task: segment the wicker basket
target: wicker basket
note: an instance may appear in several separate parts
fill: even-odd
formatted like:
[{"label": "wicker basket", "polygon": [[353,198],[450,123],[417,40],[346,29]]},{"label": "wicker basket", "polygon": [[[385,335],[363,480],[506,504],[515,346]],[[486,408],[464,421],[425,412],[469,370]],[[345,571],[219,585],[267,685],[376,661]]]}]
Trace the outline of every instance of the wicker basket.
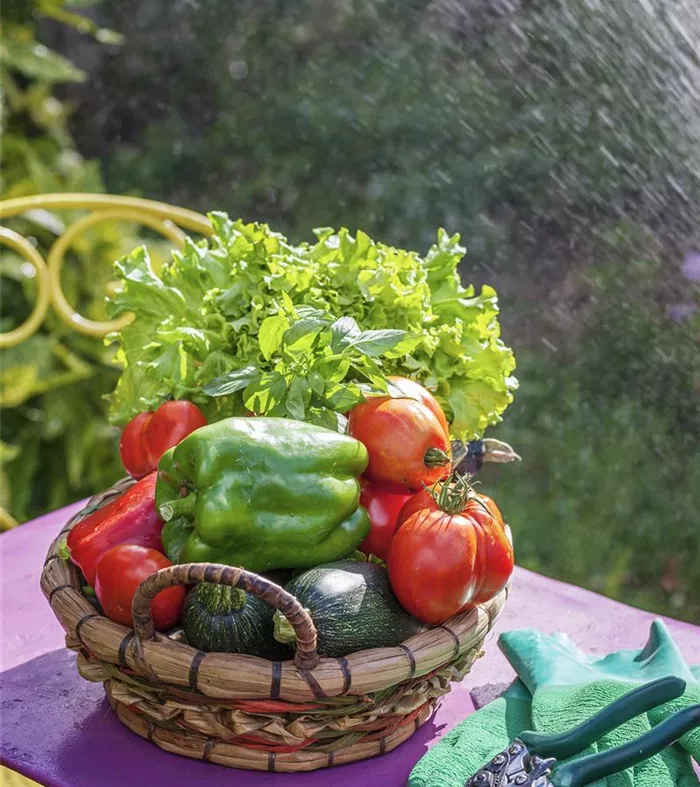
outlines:
[{"label": "wicker basket", "polygon": [[[507,588],[489,602],[411,638],[398,647],[364,650],[339,659],[319,658],[316,652],[316,633],[310,617],[290,594],[266,579],[237,568],[208,564],[187,564],[161,570],[142,583],[133,602],[135,631],[103,617],[81,590],[81,576],[73,564],[58,553],[59,542],[74,524],[125,490],[133,481],[128,478],[95,497],[69,522],[49,548],[40,584],[66,634],[66,646],[78,652],[77,667],[83,678],[104,683],[107,698],[124,725],[164,750],[233,767],[280,772],[307,771],[368,758],[393,750],[429,719],[440,697],[450,691],[450,681],[462,679],[480,653],[480,647],[507,599]],[[234,585],[256,594],[282,611],[296,630],[298,645],[294,661],[274,662],[242,654],[204,653],[187,645],[180,631],[166,635],[154,632],[150,609],[151,597],[167,586],[204,581]]]}]

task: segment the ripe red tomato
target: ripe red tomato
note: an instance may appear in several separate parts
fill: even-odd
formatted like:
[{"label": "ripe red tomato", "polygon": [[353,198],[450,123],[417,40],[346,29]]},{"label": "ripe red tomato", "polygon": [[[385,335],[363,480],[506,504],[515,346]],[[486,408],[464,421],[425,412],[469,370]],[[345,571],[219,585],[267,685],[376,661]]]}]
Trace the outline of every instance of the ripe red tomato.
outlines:
[{"label": "ripe red tomato", "polygon": [[363,480],[360,503],[368,512],[371,524],[371,531],[358,548],[365,553],[375,555],[384,561],[388,554],[390,544],[396,528],[399,511],[410,495],[401,491],[397,493]]},{"label": "ripe red tomato", "polygon": [[469,503],[471,507],[469,510],[473,517],[477,508],[481,508],[483,513],[483,507],[485,506],[488,511],[495,520],[503,527],[505,527],[505,523],[501,512],[494,500],[485,494],[480,493],[476,493]]},{"label": "ripe red tomato", "polygon": [[146,455],[143,449],[143,434],[145,425],[152,418],[152,413],[145,412],[135,416],[127,425],[120,436],[120,454],[123,466],[129,475],[135,478],[140,478],[152,471],[150,459]]},{"label": "ripe red tomato", "polygon": [[170,448],[176,445],[192,432],[208,423],[206,419],[197,405],[185,400],[174,400],[162,404],[155,412],[141,413],[129,422],[123,431],[120,441],[120,453],[123,465],[128,473],[137,478],[155,470],[162,455]]},{"label": "ripe red tomato", "polygon": [[437,400],[430,391],[416,381],[407,378],[396,376],[389,376],[389,380],[407,396],[418,401],[423,404],[435,414],[447,434],[449,435],[449,425],[443,409]]},{"label": "ripe red tomato", "polygon": [[[120,545],[111,548],[102,556],[97,565],[95,584],[95,592],[105,614],[109,618],[126,626],[133,627],[131,608],[134,595],[139,584],[156,571],[174,565],[167,557],[153,549],[136,545]],[[173,586],[162,591],[155,596],[151,607],[155,628],[160,631],[166,631],[171,628],[179,621],[186,594],[184,586]]]},{"label": "ripe red tomato", "polygon": [[368,400],[354,407],[349,414],[348,433],[364,444],[368,450],[369,462],[365,477],[372,482],[390,487],[397,491],[420,489],[422,484],[430,485],[449,474],[451,450],[449,438],[436,416],[424,405],[412,399],[377,397]]},{"label": "ripe red tomato", "polygon": [[399,527],[394,536],[389,553],[388,568],[392,588],[402,606],[421,621],[433,625],[441,624],[457,613],[471,600],[477,580],[475,570],[477,563],[477,536],[473,521],[468,517],[432,510],[424,509],[414,514]]},{"label": "ripe red tomato", "polygon": [[406,501],[399,512],[397,519],[397,528],[415,513],[424,509],[433,510],[438,510],[439,508],[432,494],[438,494],[442,485],[439,484],[431,489],[424,488],[411,495]]},{"label": "ripe red tomato", "polygon": [[185,400],[175,400],[163,403],[155,412],[144,428],[143,436],[146,452],[155,469],[159,460],[168,449],[178,444],[186,437],[200,427],[207,425],[207,421],[200,409],[194,404]]},{"label": "ripe red tomato", "polygon": [[493,500],[485,495],[477,494],[470,497],[463,513],[470,516],[479,526],[479,550],[486,568],[472,602],[476,604],[489,600],[505,586],[513,570],[514,560],[513,546],[507,534],[501,513]]},{"label": "ripe red tomato", "polygon": [[[512,573],[514,562],[513,548],[495,503],[485,496],[470,494],[460,511],[449,513],[441,509],[436,501],[425,491],[408,499],[399,516],[399,523],[390,547],[388,563],[389,574],[393,589],[403,606],[416,617],[430,624],[441,623],[463,609],[489,600],[505,586]],[[415,509],[419,495],[430,500],[421,508]]]}]

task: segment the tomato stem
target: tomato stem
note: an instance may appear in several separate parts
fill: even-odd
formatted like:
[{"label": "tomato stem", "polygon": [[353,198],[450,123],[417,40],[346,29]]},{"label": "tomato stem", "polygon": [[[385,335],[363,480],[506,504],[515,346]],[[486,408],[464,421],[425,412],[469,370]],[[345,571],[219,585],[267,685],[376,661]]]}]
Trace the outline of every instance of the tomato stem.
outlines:
[{"label": "tomato stem", "polygon": [[465,508],[470,497],[473,496],[473,490],[469,480],[460,474],[455,474],[442,484],[439,482],[429,491],[438,507],[443,511],[450,514],[457,514],[462,512]]},{"label": "tomato stem", "polygon": [[356,549],[347,559],[359,562],[367,562],[386,567],[386,562],[373,553],[366,553]]},{"label": "tomato stem", "polygon": [[451,463],[451,458],[448,453],[438,448],[432,447],[426,450],[424,457],[424,463],[427,467],[431,468],[443,466]]}]

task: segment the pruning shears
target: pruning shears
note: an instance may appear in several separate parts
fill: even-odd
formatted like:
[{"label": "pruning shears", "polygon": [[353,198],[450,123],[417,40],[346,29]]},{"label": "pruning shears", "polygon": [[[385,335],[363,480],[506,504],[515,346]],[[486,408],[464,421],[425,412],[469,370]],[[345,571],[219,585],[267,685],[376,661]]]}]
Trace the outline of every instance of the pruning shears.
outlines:
[{"label": "pruning shears", "polygon": [[681,696],[687,685],[681,678],[667,677],[646,684],[628,693],[580,725],[560,735],[548,735],[533,731],[523,731],[508,747],[466,781],[465,787],[584,787],[594,781],[633,766],[659,753],[692,729],[700,726],[700,704],[689,707],[669,717],[639,738],[615,748],[559,764],[561,760],[568,760],[622,724],[649,710]]},{"label": "pruning shears", "polygon": [[501,464],[519,461],[521,457],[517,454],[509,444],[492,438],[484,438],[465,443],[459,440],[453,440],[451,445],[452,451],[452,464],[453,472],[469,477],[476,475],[485,462],[501,463]]}]

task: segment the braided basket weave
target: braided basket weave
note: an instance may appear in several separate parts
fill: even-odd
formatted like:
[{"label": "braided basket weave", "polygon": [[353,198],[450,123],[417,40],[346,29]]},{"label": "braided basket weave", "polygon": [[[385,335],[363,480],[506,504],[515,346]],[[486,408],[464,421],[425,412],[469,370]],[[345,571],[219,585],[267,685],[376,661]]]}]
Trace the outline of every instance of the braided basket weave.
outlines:
[{"label": "braided basket weave", "polygon": [[[160,570],[140,585],[133,603],[134,631],[105,618],[81,589],[81,576],[73,564],[59,553],[60,540],[77,522],[124,491],[134,481],[126,479],[95,497],[65,527],[50,546],[40,584],[66,634],[66,646],[78,652],[77,666],[82,678],[104,683],[107,698],[124,725],[164,750],[232,767],[283,772],[307,771],[368,758],[394,749],[430,718],[439,698],[450,691],[450,682],[465,677],[508,596],[507,588],[489,602],[408,639],[398,647],[364,650],[339,659],[319,658],[316,652],[316,631],[310,617],[291,594],[264,578],[238,568],[209,564],[188,564]],[[182,632],[154,633],[149,602],[164,587],[203,581],[233,585],[255,594],[282,611],[296,631],[298,645],[294,661],[276,662],[241,654],[204,653],[186,645]]]}]

